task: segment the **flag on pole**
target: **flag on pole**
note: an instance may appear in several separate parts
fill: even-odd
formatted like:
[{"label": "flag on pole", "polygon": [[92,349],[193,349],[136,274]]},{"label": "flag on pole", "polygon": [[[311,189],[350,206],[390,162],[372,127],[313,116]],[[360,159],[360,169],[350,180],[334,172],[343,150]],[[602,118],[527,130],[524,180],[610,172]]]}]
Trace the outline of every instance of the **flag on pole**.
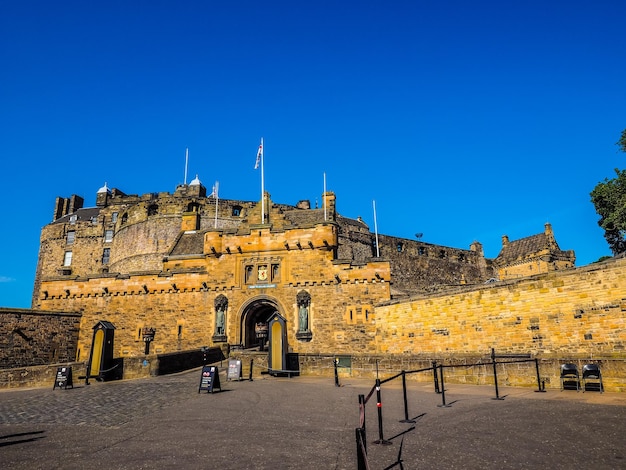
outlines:
[{"label": "flag on pole", "polygon": [[254,168],[255,170],[258,169],[260,163],[263,156],[263,139],[261,139],[261,142],[259,146],[256,158],[255,166]]},{"label": "flag on pole", "polygon": [[219,182],[216,181],[212,188],[212,193],[208,196],[211,197],[217,198],[218,196],[218,192]]}]

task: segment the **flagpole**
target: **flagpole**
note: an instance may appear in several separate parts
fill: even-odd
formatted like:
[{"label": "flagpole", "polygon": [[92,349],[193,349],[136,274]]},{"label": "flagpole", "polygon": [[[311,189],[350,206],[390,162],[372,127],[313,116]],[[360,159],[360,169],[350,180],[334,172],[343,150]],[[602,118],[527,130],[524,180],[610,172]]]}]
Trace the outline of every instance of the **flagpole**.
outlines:
[{"label": "flagpole", "polygon": [[187,179],[188,161],[188,148],[186,148],[185,164],[184,179],[184,185],[188,184],[187,183]]},{"label": "flagpole", "polygon": [[375,200],[373,200],[373,206],[374,220],[375,234],[376,244],[376,248],[377,258],[380,257],[379,245],[378,236],[377,224],[376,213],[376,207]]},{"label": "flagpole", "polygon": [[216,203],[215,216],[214,228],[217,228],[218,210],[218,206],[219,198],[218,193],[219,183],[217,180],[214,187],[214,195],[216,199]]},{"label": "flagpole", "polygon": [[323,188],[323,193],[322,198],[323,196],[324,215],[324,221],[327,221],[327,211],[325,193],[326,195],[326,174],[324,171],[323,175],[323,179],[324,183]]},{"label": "flagpole", "polygon": [[265,213],[264,180],[264,145],[263,138],[261,138],[261,187],[262,209],[262,224],[266,223],[265,222],[265,216],[264,218]]}]

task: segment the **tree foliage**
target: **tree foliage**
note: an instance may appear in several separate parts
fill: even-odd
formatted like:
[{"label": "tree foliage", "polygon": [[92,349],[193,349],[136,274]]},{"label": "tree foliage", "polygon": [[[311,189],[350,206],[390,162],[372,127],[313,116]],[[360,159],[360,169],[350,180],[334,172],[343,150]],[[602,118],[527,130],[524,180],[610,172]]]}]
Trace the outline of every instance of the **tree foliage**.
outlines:
[{"label": "tree foliage", "polygon": [[620,138],[616,144],[620,149],[622,152],[626,152],[626,129],[624,129],[621,134]]},{"label": "tree foliage", "polygon": [[[616,177],[613,179],[606,179],[595,187],[591,193],[591,200],[595,207],[596,211],[600,217],[598,224],[605,232],[604,236],[608,243],[610,248],[614,255],[626,252],[626,170],[621,170],[615,169]],[[621,151],[626,152],[626,128],[617,143]]]}]

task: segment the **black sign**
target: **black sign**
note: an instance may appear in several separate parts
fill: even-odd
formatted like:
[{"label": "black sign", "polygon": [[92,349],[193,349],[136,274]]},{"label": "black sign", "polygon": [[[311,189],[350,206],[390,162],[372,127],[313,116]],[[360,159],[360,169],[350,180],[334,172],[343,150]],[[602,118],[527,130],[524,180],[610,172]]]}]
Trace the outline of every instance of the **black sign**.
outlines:
[{"label": "black sign", "polygon": [[230,359],[228,367],[227,380],[242,380],[242,375],[241,360]]},{"label": "black sign", "polygon": [[203,366],[201,374],[201,378],[198,393],[203,390],[205,390],[209,393],[213,393],[214,389],[221,389],[218,368],[214,366]]},{"label": "black sign", "polygon": [[54,385],[53,390],[57,387],[65,389],[69,387],[73,388],[72,372],[72,368],[68,366],[63,367],[58,367],[57,371]]}]

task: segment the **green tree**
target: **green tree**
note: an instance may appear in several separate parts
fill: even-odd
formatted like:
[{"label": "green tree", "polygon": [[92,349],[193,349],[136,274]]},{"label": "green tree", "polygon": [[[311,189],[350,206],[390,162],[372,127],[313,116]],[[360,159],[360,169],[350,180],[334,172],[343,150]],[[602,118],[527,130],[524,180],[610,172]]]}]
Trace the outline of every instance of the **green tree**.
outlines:
[{"label": "green tree", "polygon": [[[626,251],[626,170],[621,170],[615,169],[616,178],[612,179],[606,179],[595,187],[591,193],[591,200],[595,207],[596,211],[600,217],[598,224],[605,232],[604,236],[608,243],[610,248],[614,255],[622,253]],[[626,128],[622,133],[620,138],[616,144],[622,152],[626,152]]]}]

